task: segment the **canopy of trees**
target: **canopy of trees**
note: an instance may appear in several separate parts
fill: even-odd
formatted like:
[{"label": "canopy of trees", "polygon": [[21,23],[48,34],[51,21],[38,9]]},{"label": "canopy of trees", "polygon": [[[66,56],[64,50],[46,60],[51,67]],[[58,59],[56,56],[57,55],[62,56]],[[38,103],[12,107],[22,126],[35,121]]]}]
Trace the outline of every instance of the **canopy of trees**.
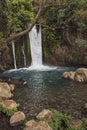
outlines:
[{"label": "canopy of trees", "polygon": [[[87,0],[51,0],[47,0],[45,4],[43,12],[42,17],[40,17],[39,22],[43,24],[43,26],[47,28],[46,30],[45,28],[44,31],[48,31],[49,35],[51,35],[51,40],[53,37],[53,41],[55,37],[55,41],[61,38],[63,39],[65,43],[71,45],[73,41],[74,37],[74,35],[78,35],[78,37],[82,37],[86,38],[87,28]],[[0,0],[0,43],[1,41],[2,43],[3,39],[22,31],[28,28],[29,24],[32,23],[33,20],[37,12],[41,1],[39,0],[4,0]],[[54,31],[54,33],[49,33],[49,32],[50,29]],[[73,34],[73,38],[70,39],[70,34]],[[59,34],[59,36],[58,37],[55,35]],[[49,30],[48,29],[49,28]]]},{"label": "canopy of trees", "polygon": [[[52,58],[52,64],[54,59],[56,61],[62,60],[62,61],[71,64],[69,63],[81,64],[79,63],[87,64],[87,0],[0,0],[0,52],[2,47],[3,43],[9,43],[11,40],[19,38],[23,36],[27,33],[29,32],[36,22],[41,23],[42,27],[43,39],[43,54],[45,61],[49,62],[48,60]],[[72,57],[77,57],[77,59],[76,59]],[[28,26],[31,24],[33,26]],[[6,61],[2,62],[5,63]],[[4,54],[4,53],[5,52],[1,53]],[[1,57],[3,57],[2,54]]]}]

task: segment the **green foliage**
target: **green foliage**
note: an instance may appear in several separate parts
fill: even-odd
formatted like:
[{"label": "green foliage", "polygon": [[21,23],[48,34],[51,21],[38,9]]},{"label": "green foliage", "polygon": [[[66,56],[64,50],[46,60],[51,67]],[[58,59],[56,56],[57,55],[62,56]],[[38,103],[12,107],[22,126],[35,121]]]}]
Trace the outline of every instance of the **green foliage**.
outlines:
[{"label": "green foliage", "polygon": [[72,119],[72,117],[65,114],[64,115],[61,113],[55,110],[52,110],[53,114],[54,114],[52,118],[52,119],[49,124],[53,129],[54,130],[68,130],[70,127],[70,122]]},{"label": "green foliage", "polygon": [[87,40],[82,39],[78,39],[75,41],[75,45],[78,47],[87,47]]},{"label": "green foliage", "polygon": [[8,21],[10,21],[10,25],[9,26],[11,27],[11,31],[14,33],[15,32],[19,32],[27,28],[28,24],[31,23],[32,19],[33,21],[34,15],[32,3],[32,0],[10,0],[12,1],[8,0],[8,13],[9,13],[8,17]]},{"label": "green foliage", "polygon": [[[48,39],[47,39],[44,41],[50,44],[51,43],[57,45],[58,43],[58,39],[60,39],[60,43],[69,44],[75,45],[74,44],[74,38],[78,39],[78,37],[79,37],[86,40],[87,26],[87,0],[63,0],[65,1],[57,0],[53,1],[49,0],[48,2],[47,0],[46,6],[43,12],[43,14],[40,20],[41,23],[42,21],[42,24],[45,24],[49,26],[55,30],[56,31],[53,31],[47,28],[42,30],[45,30],[43,35],[46,35],[46,32],[50,33],[49,34],[53,33],[54,37],[48,35],[50,37],[48,42]],[[57,41],[54,40],[57,39]]]},{"label": "green foliage", "polygon": [[0,0],[0,42],[2,42],[2,39],[3,37],[6,38],[9,36],[14,34],[15,33],[20,32],[26,29],[32,21],[34,18],[34,14],[35,14],[32,2],[32,0],[2,0],[4,1]]},{"label": "green foliage", "polygon": [[0,111],[4,113],[8,116],[12,116],[14,113],[18,111],[19,104],[17,105],[18,106],[12,109],[4,108],[3,105],[0,104]]},{"label": "green foliage", "polygon": [[85,130],[87,129],[87,118],[83,118],[82,120],[83,122],[83,126]]}]

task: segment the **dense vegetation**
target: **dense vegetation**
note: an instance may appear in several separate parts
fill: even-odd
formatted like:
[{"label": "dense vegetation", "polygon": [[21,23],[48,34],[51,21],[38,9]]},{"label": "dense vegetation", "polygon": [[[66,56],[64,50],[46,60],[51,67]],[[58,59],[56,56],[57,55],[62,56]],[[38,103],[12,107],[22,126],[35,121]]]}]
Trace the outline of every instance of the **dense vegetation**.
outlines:
[{"label": "dense vegetation", "polygon": [[[87,64],[87,53],[85,53],[87,50],[87,35],[86,37],[87,31],[87,1],[85,0],[66,0],[60,1],[62,0],[55,0],[57,1],[52,1],[48,3],[44,9],[41,21],[42,23],[43,24],[48,25],[48,28],[44,28],[43,30],[44,42],[45,50],[48,50],[46,51],[45,52],[45,56],[52,56],[49,58],[54,57],[52,60],[54,63],[58,64],[58,60],[61,63],[75,64],[75,65],[78,64],[84,63],[82,64]],[[76,57],[76,59],[74,58],[72,57]]]},{"label": "dense vegetation", "polygon": [[[43,45],[44,61],[47,62],[51,62],[55,64],[69,64],[67,65],[76,64],[82,64],[87,65],[87,35],[86,37],[87,31],[87,0],[47,0],[44,7],[42,14],[37,22],[42,24],[43,32]],[[33,0],[35,1],[29,0],[0,0],[0,44],[8,37],[13,35],[26,29],[29,25],[34,19],[37,12],[39,8],[40,2],[40,0]],[[75,60],[73,56],[77,58]]]}]

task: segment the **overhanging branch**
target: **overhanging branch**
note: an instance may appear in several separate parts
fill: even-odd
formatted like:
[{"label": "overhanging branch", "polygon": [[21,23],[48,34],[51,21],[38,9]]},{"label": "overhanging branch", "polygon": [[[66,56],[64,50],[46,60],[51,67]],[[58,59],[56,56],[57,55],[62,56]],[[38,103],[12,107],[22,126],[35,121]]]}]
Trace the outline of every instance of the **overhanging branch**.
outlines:
[{"label": "overhanging branch", "polygon": [[39,17],[41,14],[43,8],[46,1],[47,0],[42,0],[40,4],[39,9],[35,18],[31,25],[28,27],[29,28],[21,32],[9,37],[6,39],[5,39],[4,43],[8,43],[13,40],[17,39],[17,38],[22,36],[26,34],[31,31],[31,30],[39,18]]}]

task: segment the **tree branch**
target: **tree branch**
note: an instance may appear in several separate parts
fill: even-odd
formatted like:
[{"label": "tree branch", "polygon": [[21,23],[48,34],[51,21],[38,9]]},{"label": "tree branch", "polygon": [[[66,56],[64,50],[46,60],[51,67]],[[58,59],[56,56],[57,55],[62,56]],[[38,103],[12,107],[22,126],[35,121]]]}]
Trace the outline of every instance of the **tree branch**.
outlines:
[{"label": "tree branch", "polygon": [[4,43],[8,43],[13,40],[17,39],[17,38],[22,36],[26,34],[31,31],[31,30],[37,21],[39,17],[41,14],[43,8],[46,1],[47,0],[42,0],[40,4],[40,6],[36,16],[34,20],[30,26],[28,27],[29,28],[21,32],[9,37],[6,39],[5,39]]}]

